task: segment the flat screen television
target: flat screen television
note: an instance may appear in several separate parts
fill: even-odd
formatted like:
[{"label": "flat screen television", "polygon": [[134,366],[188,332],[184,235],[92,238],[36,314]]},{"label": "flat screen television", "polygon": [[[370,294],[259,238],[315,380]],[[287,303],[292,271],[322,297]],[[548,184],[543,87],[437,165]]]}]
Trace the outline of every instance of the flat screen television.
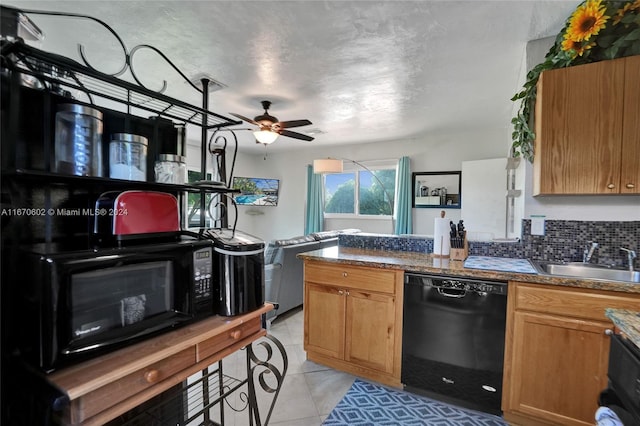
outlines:
[{"label": "flat screen television", "polygon": [[276,206],[278,202],[279,186],[279,179],[263,178],[241,177],[234,177],[232,183],[232,188],[242,191],[240,194],[234,194],[234,199],[237,205],[264,206]]}]

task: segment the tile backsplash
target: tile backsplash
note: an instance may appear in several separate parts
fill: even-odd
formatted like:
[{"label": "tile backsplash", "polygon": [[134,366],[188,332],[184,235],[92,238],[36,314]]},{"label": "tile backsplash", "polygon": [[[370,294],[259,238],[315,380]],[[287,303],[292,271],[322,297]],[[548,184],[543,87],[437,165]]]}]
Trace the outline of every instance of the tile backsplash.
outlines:
[{"label": "tile backsplash", "polygon": [[[475,255],[520,258],[554,261],[582,261],[584,249],[592,242],[597,242],[599,246],[592,258],[592,263],[613,265],[621,267],[627,267],[627,255],[619,248],[623,247],[635,250],[640,256],[640,221],[579,221],[545,220],[545,236],[531,235],[531,219],[524,219],[522,226],[522,239],[516,242],[469,242],[469,255]],[[372,234],[348,234],[339,236],[339,245],[344,247],[433,253],[433,239],[416,236],[395,236]],[[636,258],[634,266],[637,270],[640,260]]]},{"label": "tile backsplash", "polygon": [[634,250],[640,254],[640,221],[618,221],[614,222],[596,221],[567,221],[547,220],[545,236],[530,236],[531,220],[523,220],[523,242],[525,256],[537,259],[556,261],[581,261],[583,257],[583,252],[591,242],[597,242],[599,246],[592,259],[592,263],[607,264],[619,266],[627,266],[627,260],[626,253],[619,249],[622,247]]}]

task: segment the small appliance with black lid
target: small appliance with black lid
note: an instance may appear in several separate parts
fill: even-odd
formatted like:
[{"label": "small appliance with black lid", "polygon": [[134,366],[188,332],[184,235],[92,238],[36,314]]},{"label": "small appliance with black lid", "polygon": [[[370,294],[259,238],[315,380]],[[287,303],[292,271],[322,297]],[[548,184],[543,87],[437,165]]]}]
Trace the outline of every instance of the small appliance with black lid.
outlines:
[{"label": "small appliance with black lid", "polygon": [[246,313],[261,307],[264,303],[264,258],[265,242],[247,233],[230,229],[209,229],[203,234],[214,241],[214,263],[217,267],[219,282],[219,293],[217,298],[218,308],[218,314],[224,316],[232,316]]}]

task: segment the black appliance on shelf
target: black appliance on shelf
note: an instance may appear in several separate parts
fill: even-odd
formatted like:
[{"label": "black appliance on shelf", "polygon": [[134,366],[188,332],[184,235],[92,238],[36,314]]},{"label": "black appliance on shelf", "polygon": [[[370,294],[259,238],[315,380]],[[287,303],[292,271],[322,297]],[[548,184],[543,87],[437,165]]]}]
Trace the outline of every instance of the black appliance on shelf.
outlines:
[{"label": "black appliance on shelf", "polygon": [[213,240],[215,264],[218,275],[219,287],[219,292],[216,299],[218,314],[224,316],[234,316],[255,310],[264,304],[264,258],[265,242],[253,236],[243,232],[230,229],[210,229],[204,235]]},{"label": "black appliance on shelf", "polygon": [[612,411],[625,426],[633,426],[640,425],[640,349],[627,339],[612,333],[611,338],[608,373],[609,383],[608,389],[604,390],[599,397],[599,405]]},{"label": "black appliance on shelf", "polygon": [[29,247],[25,253],[23,269],[25,277],[17,300],[16,321],[21,324],[19,346],[21,354],[32,363],[47,371],[85,359],[189,322],[214,315],[214,296],[217,292],[217,278],[215,274],[212,241],[184,237],[179,241],[107,249],[69,251],[55,244],[42,244]]},{"label": "black appliance on shelf", "polygon": [[501,403],[506,319],[507,283],[503,282],[411,273],[405,273],[404,296],[401,380],[406,389],[458,405],[495,414],[501,414]]}]

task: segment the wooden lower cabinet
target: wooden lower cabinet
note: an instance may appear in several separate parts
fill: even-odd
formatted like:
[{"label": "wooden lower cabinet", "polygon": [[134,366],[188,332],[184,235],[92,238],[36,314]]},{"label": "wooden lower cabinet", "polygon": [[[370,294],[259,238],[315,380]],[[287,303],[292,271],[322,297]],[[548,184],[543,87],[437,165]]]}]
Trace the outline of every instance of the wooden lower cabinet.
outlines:
[{"label": "wooden lower cabinet", "polygon": [[304,347],[306,351],[339,359],[344,359],[345,349],[345,336],[346,298],[343,290],[333,286],[320,285],[309,282],[305,282],[304,316]]},{"label": "wooden lower cabinet", "polygon": [[604,313],[605,307],[638,310],[640,306],[640,295],[512,282],[510,283],[506,335],[503,404],[504,418],[512,424],[521,425],[594,425],[598,394],[607,387],[607,373],[610,339],[607,333],[613,326]]},{"label": "wooden lower cabinet", "polygon": [[403,270],[396,271],[356,266],[329,264],[313,261],[305,261],[304,332],[304,348],[310,360],[393,386],[400,387],[400,375],[402,324],[402,298]]}]

